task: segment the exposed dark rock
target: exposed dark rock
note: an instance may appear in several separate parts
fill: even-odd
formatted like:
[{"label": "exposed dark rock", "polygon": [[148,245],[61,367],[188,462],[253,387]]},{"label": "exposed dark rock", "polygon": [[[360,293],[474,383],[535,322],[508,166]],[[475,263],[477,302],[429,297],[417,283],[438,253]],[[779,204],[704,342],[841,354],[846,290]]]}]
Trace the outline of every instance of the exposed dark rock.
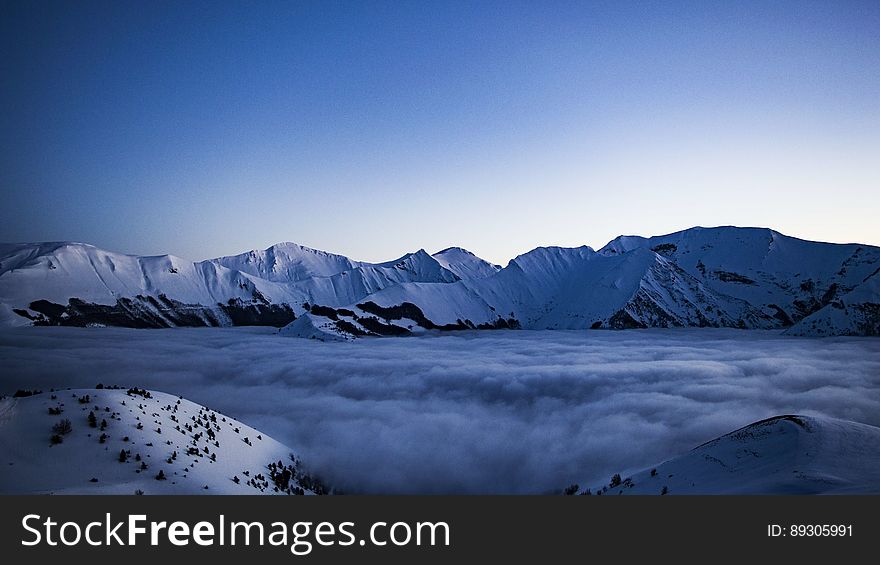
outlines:
[{"label": "exposed dark rock", "polygon": [[14,308],[13,312],[18,315],[26,318],[33,321],[37,321],[43,318],[42,316],[33,316],[26,310]]},{"label": "exposed dark rock", "polygon": [[864,303],[854,306],[850,306],[860,313],[862,319],[857,326],[856,331],[856,335],[869,336],[880,336],[880,304],[872,303]]},{"label": "exposed dark rock", "polygon": [[491,323],[484,323],[477,325],[477,329],[520,329],[520,325],[519,321],[513,318],[505,319],[500,317]]},{"label": "exposed dark rock", "polygon": [[783,327],[789,327],[794,323],[789,315],[781,308],[775,304],[769,304],[768,307],[774,310],[773,318],[779,320]]},{"label": "exposed dark rock", "polygon": [[49,325],[83,327],[97,325],[137,328],[164,328],[176,326],[191,327],[223,326],[219,313],[225,314],[233,325],[264,325],[282,327],[296,318],[292,310],[287,304],[276,305],[259,302],[245,302],[240,299],[232,299],[224,304],[218,304],[216,309],[198,304],[188,304],[170,299],[161,293],[158,297],[139,295],[133,298],[118,298],[115,305],[94,304],[75,298],[70,299],[67,306],[43,300],[34,301],[30,305],[30,309],[41,314],[40,318],[30,317],[36,325]]},{"label": "exposed dark rock", "polygon": [[863,279],[862,282],[865,282],[872,277],[880,273],[880,267],[879,267],[876,269],[870,274]]},{"label": "exposed dark rock", "polygon": [[45,315],[50,318],[59,317],[65,312],[65,307],[61,305],[50,302],[46,300],[38,300],[30,303],[30,309]]},{"label": "exposed dark rock", "polygon": [[409,302],[404,302],[399,305],[387,307],[383,307],[371,301],[367,301],[356,306],[364,311],[375,315],[387,321],[405,318],[412,319],[419,325],[427,329],[434,329],[436,326],[429,320],[425,316],[419,307]]},{"label": "exposed dark rock", "polygon": [[[478,326],[471,321],[459,319],[454,323],[440,325],[436,324],[427,318],[418,306],[409,302],[405,302],[399,305],[387,307],[382,307],[371,301],[356,305],[362,310],[375,315],[387,322],[404,318],[411,319],[418,325],[426,329],[434,329],[444,331],[450,331],[474,329],[517,329],[521,326],[518,321],[512,317],[505,320],[500,317],[493,322],[482,323]],[[363,325],[364,318],[361,321]]]},{"label": "exposed dark rock", "polygon": [[815,297],[810,297],[806,299],[800,299],[792,301],[792,305],[795,310],[794,314],[794,319],[797,321],[821,309],[823,306]]},{"label": "exposed dark rock", "polygon": [[345,320],[337,320],[334,325],[341,331],[347,333],[351,335],[363,337],[364,336],[375,335],[370,333],[366,332],[353,324]]},{"label": "exposed dark rock", "polygon": [[337,311],[330,307],[323,306],[315,304],[311,307],[310,312],[315,315],[322,316],[326,317],[333,320],[338,320]]},{"label": "exposed dark rock", "polygon": [[391,324],[381,322],[378,318],[370,317],[363,317],[358,320],[360,324],[369,331],[376,335],[391,336],[397,336],[410,335],[411,332],[405,328]]},{"label": "exposed dark rock", "polygon": [[629,313],[624,310],[620,310],[609,318],[608,323],[609,327],[613,329],[637,329],[646,327],[644,324],[634,319]]},{"label": "exposed dark rock", "polygon": [[665,256],[669,256],[673,254],[677,251],[677,246],[672,243],[664,243],[651,248],[656,253]]},{"label": "exposed dark rock", "polygon": [[832,283],[820,299],[820,302],[824,305],[830,304],[835,297],[839,289],[837,283]]},{"label": "exposed dark rock", "polygon": [[754,285],[755,281],[743,275],[736,273],[725,271],[717,270],[713,272],[717,278],[723,282],[740,283],[738,284]]},{"label": "exposed dark rock", "polygon": [[286,304],[252,303],[246,303],[239,299],[232,299],[225,304],[219,305],[223,312],[228,316],[234,325],[239,326],[249,325],[254,326],[263,326],[282,327],[295,320],[296,316],[290,306]]}]

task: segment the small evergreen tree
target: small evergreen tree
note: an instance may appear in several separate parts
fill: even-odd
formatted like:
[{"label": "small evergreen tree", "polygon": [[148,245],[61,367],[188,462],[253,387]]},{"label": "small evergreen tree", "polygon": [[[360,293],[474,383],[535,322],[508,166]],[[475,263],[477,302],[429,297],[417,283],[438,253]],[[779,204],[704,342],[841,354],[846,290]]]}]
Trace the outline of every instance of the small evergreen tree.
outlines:
[{"label": "small evergreen tree", "polygon": [[123,448],[120,452],[119,457],[119,461],[120,463],[124,463],[127,461],[128,457],[126,452]]},{"label": "small evergreen tree", "polygon": [[610,488],[614,488],[620,485],[622,481],[620,475],[615,473],[611,479],[609,486]]},{"label": "small evergreen tree", "polygon": [[72,431],[72,425],[69,419],[66,418],[59,421],[53,426],[52,431],[60,435],[66,435]]}]

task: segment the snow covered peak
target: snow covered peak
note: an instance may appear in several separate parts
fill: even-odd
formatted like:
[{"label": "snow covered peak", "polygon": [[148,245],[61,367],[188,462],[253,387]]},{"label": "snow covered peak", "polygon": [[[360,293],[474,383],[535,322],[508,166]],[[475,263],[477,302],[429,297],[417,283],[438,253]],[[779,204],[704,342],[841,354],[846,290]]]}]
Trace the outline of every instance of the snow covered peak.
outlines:
[{"label": "snow covered peak", "polygon": [[272,246],[264,250],[254,250],[237,255],[221,257],[210,261],[216,264],[274,282],[294,282],[313,277],[325,277],[355,268],[361,264],[344,256],[313,249],[290,242],[284,242]]},{"label": "snow covered peak", "polygon": [[395,260],[374,264],[365,264],[364,268],[391,270],[407,274],[406,278],[400,282],[454,282],[460,279],[455,273],[448,269],[436,258],[427,253],[423,248],[415,252],[407,254]]},{"label": "snow covered peak", "polygon": [[598,251],[599,254],[607,256],[625,253],[633,249],[644,247],[646,246],[646,238],[641,236],[621,235],[609,242]]},{"label": "snow covered peak", "polygon": [[558,267],[569,266],[573,263],[582,261],[590,258],[597,253],[590,247],[586,245],[574,248],[559,247],[557,246],[539,247],[516,257],[511,261],[507,268],[513,267],[525,270],[529,270],[541,264],[552,265]]},{"label": "snow covered peak", "polygon": [[454,273],[463,280],[486,278],[493,275],[499,271],[502,267],[490,263],[478,257],[471,252],[459,247],[450,247],[431,255],[436,260],[443,266]]},{"label": "snow covered peak", "polygon": [[[733,226],[703,227],[698,226],[664,235],[649,237],[630,235],[622,235],[615,238],[599,250],[599,254],[610,255],[624,253],[636,248],[647,247],[653,248],[659,245],[689,246],[691,248],[705,248],[717,245],[748,244],[766,248],[778,236],[786,237],[768,228],[737,227]],[[659,253],[664,254],[662,247]]]}]

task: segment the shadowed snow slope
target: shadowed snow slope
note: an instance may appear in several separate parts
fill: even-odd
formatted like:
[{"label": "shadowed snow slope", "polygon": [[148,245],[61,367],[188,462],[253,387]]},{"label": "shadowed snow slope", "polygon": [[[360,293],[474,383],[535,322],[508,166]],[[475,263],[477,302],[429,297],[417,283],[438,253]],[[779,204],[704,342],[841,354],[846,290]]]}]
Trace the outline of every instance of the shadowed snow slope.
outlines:
[{"label": "shadowed snow slope", "polygon": [[[121,389],[71,389],[19,398],[3,398],[0,403],[0,494],[56,493],[61,494],[133,494],[138,490],[148,494],[305,494],[321,488],[302,473],[289,448],[259,431],[214,411],[175,396],[153,391],[128,391]],[[69,431],[55,427],[65,420],[71,422]],[[291,470],[285,483],[284,469]],[[94,414],[94,428],[90,423],[90,414]],[[161,471],[164,479],[156,479]]]},{"label": "shadowed snow slope", "polygon": [[777,494],[880,493],[880,428],[868,425],[826,417],[785,415],[757,422],[708,442],[685,454],[633,475],[612,487],[607,485],[596,490],[604,494]]}]

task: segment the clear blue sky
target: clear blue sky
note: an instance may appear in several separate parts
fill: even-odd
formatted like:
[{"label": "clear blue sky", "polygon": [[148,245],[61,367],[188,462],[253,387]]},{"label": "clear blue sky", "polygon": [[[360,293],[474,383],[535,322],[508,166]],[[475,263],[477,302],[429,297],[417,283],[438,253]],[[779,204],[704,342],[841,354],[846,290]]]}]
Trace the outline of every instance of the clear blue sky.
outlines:
[{"label": "clear blue sky", "polygon": [[77,240],[132,254],[172,253],[196,260],[291,241],[367,260],[388,259],[422,247],[431,252],[457,244],[500,264],[538,245],[601,245],[619,233],[658,234],[696,225],[762,225],[808,239],[880,243],[880,2],[704,2],[688,2],[178,2],[2,2],[0,9],[0,241]]}]

